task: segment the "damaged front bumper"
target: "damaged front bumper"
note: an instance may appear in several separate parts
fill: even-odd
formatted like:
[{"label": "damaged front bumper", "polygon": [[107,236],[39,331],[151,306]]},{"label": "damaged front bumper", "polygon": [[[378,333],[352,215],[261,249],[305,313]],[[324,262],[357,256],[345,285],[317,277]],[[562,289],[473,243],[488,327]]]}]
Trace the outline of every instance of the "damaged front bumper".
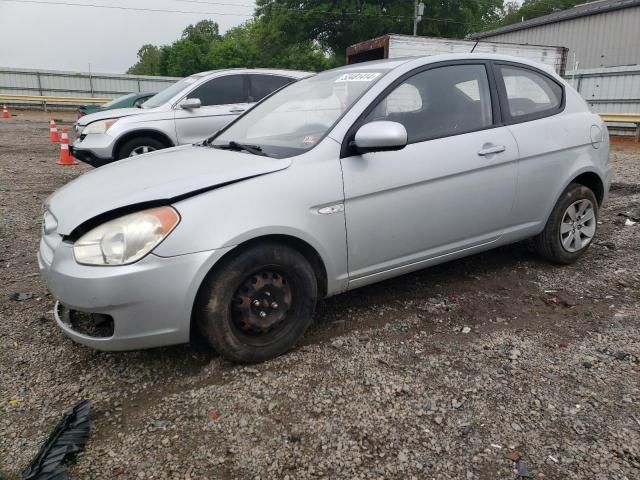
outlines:
[{"label": "damaged front bumper", "polygon": [[197,292],[204,278],[214,264],[228,249],[207,251],[171,257],[160,257],[151,253],[135,264],[120,266],[88,266],[78,264],[73,257],[72,245],[61,241],[48,263],[42,247],[38,257],[41,272],[51,292],[58,301],[55,311],[55,320],[64,333],[78,343],[100,350],[129,350],[149,348],[189,342],[190,336],[191,313]]}]

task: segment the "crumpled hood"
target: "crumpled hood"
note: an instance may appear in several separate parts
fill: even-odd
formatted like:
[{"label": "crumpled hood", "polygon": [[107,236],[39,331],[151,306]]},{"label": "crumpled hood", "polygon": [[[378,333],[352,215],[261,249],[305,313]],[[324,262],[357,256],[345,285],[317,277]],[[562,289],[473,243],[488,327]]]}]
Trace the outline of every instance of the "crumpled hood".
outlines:
[{"label": "crumpled hood", "polygon": [[76,122],[79,127],[84,127],[90,123],[100,120],[106,119],[117,118],[145,113],[149,113],[150,109],[133,108],[120,108],[118,109],[111,109],[88,114],[81,117]]},{"label": "crumpled hood", "polygon": [[47,208],[57,220],[57,232],[61,235],[68,235],[81,224],[101,214],[120,208],[151,201],[170,201],[174,198],[248,178],[273,172],[287,168],[291,163],[291,159],[277,159],[240,152],[216,149],[202,146],[185,145],[119,161],[84,174],[70,182],[50,196],[47,201]]}]

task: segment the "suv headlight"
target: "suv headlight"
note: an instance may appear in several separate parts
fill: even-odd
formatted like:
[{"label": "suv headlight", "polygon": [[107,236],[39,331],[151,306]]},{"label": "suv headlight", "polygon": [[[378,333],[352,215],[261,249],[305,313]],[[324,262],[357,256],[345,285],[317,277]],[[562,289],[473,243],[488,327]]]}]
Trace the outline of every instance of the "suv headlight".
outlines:
[{"label": "suv headlight", "polygon": [[101,134],[106,133],[109,128],[116,122],[118,121],[117,117],[116,119],[109,119],[101,120],[90,123],[86,126],[82,132],[84,134]]},{"label": "suv headlight", "polygon": [[78,263],[88,265],[122,265],[134,263],[149,253],[176,227],[180,220],[179,214],[172,207],[166,206],[142,211],[127,215],[107,222],[93,229],[78,239],[73,245],[74,257]]}]

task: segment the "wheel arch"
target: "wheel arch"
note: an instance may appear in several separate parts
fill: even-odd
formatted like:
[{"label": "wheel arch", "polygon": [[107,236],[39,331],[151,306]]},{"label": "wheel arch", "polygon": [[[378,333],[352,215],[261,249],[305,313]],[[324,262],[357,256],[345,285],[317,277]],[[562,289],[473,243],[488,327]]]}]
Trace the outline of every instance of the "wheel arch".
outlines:
[{"label": "wheel arch", "polygon": [[587,171],[578,175],[569,182],[567,186],[572,183],[580,184],[585,186],[592,190],[595,195],[598,202],[598,206],[602,207],[605,195],[605,190],[604,183],[601,178],[598,174],[592,171]]},{"label": "wheel arch", "polygon": [[303,255],[309,262],[314,272],[316,278],[318,290],[318,298],[323,298],[327,295],[328,287],[328,276],[326,266],[320,254],[312,245],[298,237],[286,234],[268,234],[249,239],[237,245],[222,256],[205,275],[197,289],[192,306],[190,324],[190,337],[193,339],[197,331],[195,327],[195,316],[198,302],[202,300],[200,297],[203,286],[211,274],[233,258],[241,254],[254,246],[267,242],[273,242],[293,248]]},{"label": "wheel arch", "polygon": [[138,137],[151,137],[163,143],[166,148],[171,147],[175,145],[168,135],[156,129],[136,129],[121,136],[116,142],[113,152],[114,158],[118,158],[121,147],[132,139]]},{"label": "wheel arch", "polygon": [[559,189],[554,196],[548,197],[554,201],[550,201],[546,208],[539,224],[539,230],[533,233],[537,235],[543,230],[555,207],[558,201],[570,184],[575,183],[586,186],[594,192],[599,208],[602,206],[606,198],[605,184],[601,175],[589,167],[573,172],[573,174],[568,176],[569,180],[561,184]]}]

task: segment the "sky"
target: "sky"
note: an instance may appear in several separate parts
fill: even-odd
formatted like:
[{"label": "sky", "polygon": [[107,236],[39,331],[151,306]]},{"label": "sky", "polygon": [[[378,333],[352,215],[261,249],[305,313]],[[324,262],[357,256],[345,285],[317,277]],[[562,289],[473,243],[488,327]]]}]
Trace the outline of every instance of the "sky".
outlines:
[{"label": "sky", "polygon": [[[0,67],[7,67],[57,70],[88,71],[89,65],[93,73],[123,73],[137,61],[136,53],[145,42],[157,45],[170,43],[178,39],[184,27],[204,19],[211,19],[219,24],[221,33],[249,19],[253,10],[253,0],[63,0],[39,0],[35,3],[24,3],[31,0],[0,1]],[[173,13],[111,9],[80,6],[74,5],[102,5],[116,7],[182,11],[199,13]]]}]

